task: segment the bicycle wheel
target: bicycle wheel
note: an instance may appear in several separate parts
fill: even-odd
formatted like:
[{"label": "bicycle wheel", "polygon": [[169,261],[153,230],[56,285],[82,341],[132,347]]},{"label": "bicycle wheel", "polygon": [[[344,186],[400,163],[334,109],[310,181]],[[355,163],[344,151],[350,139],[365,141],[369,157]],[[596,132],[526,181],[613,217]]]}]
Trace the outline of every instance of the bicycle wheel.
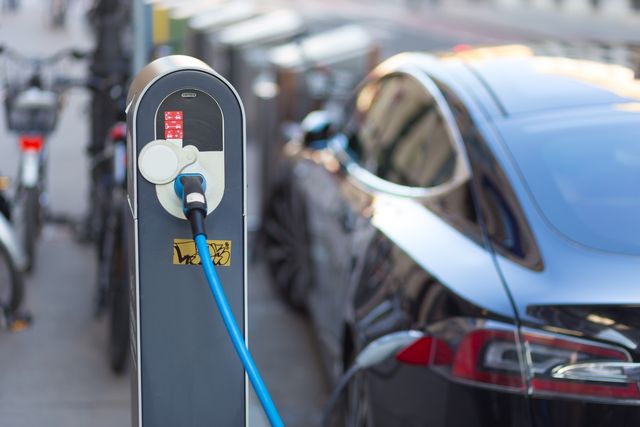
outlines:
[{"label": "bicycle wheel", "polygon": [[26,265],[26,271],[31,272],[35,264],[36,254],[36,245],[42,224],[40,198],[39,190],[36,188],[25,188],[20,190],[14,205],[14,215],[13,215],[16,232],[23,246],[27,260]]},{"label": "bicycle wheel", "polygon": [[22,275],[16,268],[14,263],[9,253],[4,244],[0,241],[0,304],[6,315],[15,313],[21,305],[24,294],[24,285]]},{"label": "bicycle wheel", "polygon": [[117,225],[113,230],[115,234],[114,244],[111,259],[111,268],[109,320],[109,360],[112,371],[118,375],[126,370],[129,351],[130,332],[129,327],[130,319],[128,250],[124,218],[125,210],[121,208],[117,220]]}]

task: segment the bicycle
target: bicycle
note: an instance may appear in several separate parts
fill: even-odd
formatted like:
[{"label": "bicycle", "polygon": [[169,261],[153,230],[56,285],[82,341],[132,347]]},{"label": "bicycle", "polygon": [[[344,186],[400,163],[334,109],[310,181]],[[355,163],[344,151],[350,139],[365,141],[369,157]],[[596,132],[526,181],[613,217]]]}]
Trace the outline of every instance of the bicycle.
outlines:
[{"label": "bicycle", "polygon": [[0,46],[0,54],[7,58],[14,65],[18,65],[18,72],[10,77],[8,71],[4,84],[6,121],[9,131],[18,134],[20,153],[19,170],[15,195],[13,216],[17,235],[26,253],[26,270],[31,271],[35,263],[36,252],[35,247],[45,219],[47,200],[46,175],[48,151],[46,139],[57,127],[58,117],[63,105],[63,94],[72,87],[81,85],[76,81],[55,74],[54,68],[66,59],[82,60],[86,58],[86,53],[73,49],[66,49],[45,58],[31,58],[5,46]]},{"label": "bicycle", "polygon": [[97,316],[108,315],[108,359],[111,370],[118,375],[125,371],[129,354],[129,266],[127,218],[130,214],[126,191],[126,118],[125,112],[128,82],[131,70],[130,52],[124,36],[127,32],[129,11],[129,3],[125,0],[97,0],[88,15],[96,33],[96,46],[90,65],[89,87],[92,91],[90,141],[88,151],[91,161],[91,175],[90,206],[85,227],[85,237],[95,243],[98,257],[96,309]]},{"label": "bicycle", "polygon": [[129,352],[129,266],[127,217],[130,213],[127,197],[126,150],[126,123],[118,122],[112,127],[103,152],[99,157],[100,162],[102,194],[101,200],[102,224],[98,241],[98,315],[107,312],[109,317],[108,360],[113,373],[121,373],[125,370]]},{"label": "bicycle", "polygon": [[0,178],[0,329],[6,329],[12,331],[18,331],[27,327],[31,320],[29,315],[20,311],[24,296],[24,284],[22,272],[26,266],[25,258],[11,226],[11,210],[9,201],[4,192],[8,186],[6,178]]},{"label": "bicycle", "polygon": [[127,215],[130,215],[127,197],[126,148],[126,118],[125,109],[126,99],[125,82],[129,74],[115,74],[104,80],[94,80],[92,90],[100,89],[109,93],[110,109],[116,112],[114,117],[92,117],[103,121],[103,126],[111,120],[115,122],[110,128],[104,142],[91,151],[92,175],[91,207],[88,224],[93,231],[97,252],[97,286],[96,311],[98,316],[105,314],[109,315],[108,352],[109,364],[113,372],[119,374],[124,372],[129,353],[129,264],[126,221]]},{"label": "bicycle", "polygon": [[130,12],[128,0],[96,0],[88,13],[88,19],[94,29],[96,42],[95,48],[91,56],[89,84],[91,91],[90,116],[90,139],[87,151],[92,162],[89,198],[91,202],[83,233],[83,240],[96,242],[100,251],[102,222],[100,209],[96,211],[100,202],[94,199],[100,197],[101,185],[99,181],[102,173],[97,159],[103,154],[111,127],[119,120],[119,116],[125,107],[128,82],[131,70],[130,50],[126,40]]}]

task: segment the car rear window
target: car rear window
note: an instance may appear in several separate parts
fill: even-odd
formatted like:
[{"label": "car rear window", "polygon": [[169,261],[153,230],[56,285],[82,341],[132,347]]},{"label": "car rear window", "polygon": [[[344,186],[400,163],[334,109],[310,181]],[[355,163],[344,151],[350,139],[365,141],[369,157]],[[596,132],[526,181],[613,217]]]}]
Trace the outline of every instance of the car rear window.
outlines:
[{"label": "car rear window", "polygon": [[636,255],[640,255],[640,107],[635,111],[627,106],[621,106],[620,111],[585,115],[578,117],[569,115],[561,119],[530,121],[511,123],[505,134],[507,143],[538,206],[549,222],[563,234],[578,243],[601,250]]}]

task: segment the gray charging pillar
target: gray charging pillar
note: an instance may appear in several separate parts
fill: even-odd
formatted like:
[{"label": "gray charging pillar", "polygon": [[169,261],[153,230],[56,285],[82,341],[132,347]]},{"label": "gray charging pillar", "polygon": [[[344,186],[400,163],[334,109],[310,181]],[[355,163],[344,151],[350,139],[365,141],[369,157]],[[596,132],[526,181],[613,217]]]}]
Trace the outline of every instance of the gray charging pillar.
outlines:
[{"label": "gray charging pillar", "polygon": [[130,88],[127,106],[128,144],[128,191],[132,214],[130,224],[130,256],[135,260],[131,280],[132,300],[132,426],[152,427],[245,426],[247,421],[247,387],[242,366],[236,355],[207,284],[193,244],[190,227],[180,210],[177,196],[172,200],[172,180],[162,184],[149,182],[140,172],[141,152],[147,145],[162,146],[147,159],[147,178],[161,172],[158,165],[174,165],[162,155],[178,152],[178,169],[183,173],[201,173],[207,179],[207,197],[211,211],[206,221],[211,254],[233,312],[246,337],[245,158],[244,114],[241,102],[233,88],[203,62],[187,56],[170,56],[152,62],[137,75]]}]

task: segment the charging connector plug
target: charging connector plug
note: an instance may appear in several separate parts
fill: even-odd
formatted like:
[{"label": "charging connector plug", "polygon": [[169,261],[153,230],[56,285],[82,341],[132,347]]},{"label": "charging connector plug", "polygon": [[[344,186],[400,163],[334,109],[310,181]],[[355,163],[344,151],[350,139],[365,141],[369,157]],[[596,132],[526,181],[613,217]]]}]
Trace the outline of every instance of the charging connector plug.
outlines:
[{"label": "charging connector plug", "polygon": [[207,204],[205,194],[206,186],[206,182],[203,176],[199,174],[180,174],[175,181],[175,189],[176,193],[183,203],[183,211],[186,217],[190,222],[194,238],[199,235],[203,235],[206,237],[205,219],[207,215]]}]

